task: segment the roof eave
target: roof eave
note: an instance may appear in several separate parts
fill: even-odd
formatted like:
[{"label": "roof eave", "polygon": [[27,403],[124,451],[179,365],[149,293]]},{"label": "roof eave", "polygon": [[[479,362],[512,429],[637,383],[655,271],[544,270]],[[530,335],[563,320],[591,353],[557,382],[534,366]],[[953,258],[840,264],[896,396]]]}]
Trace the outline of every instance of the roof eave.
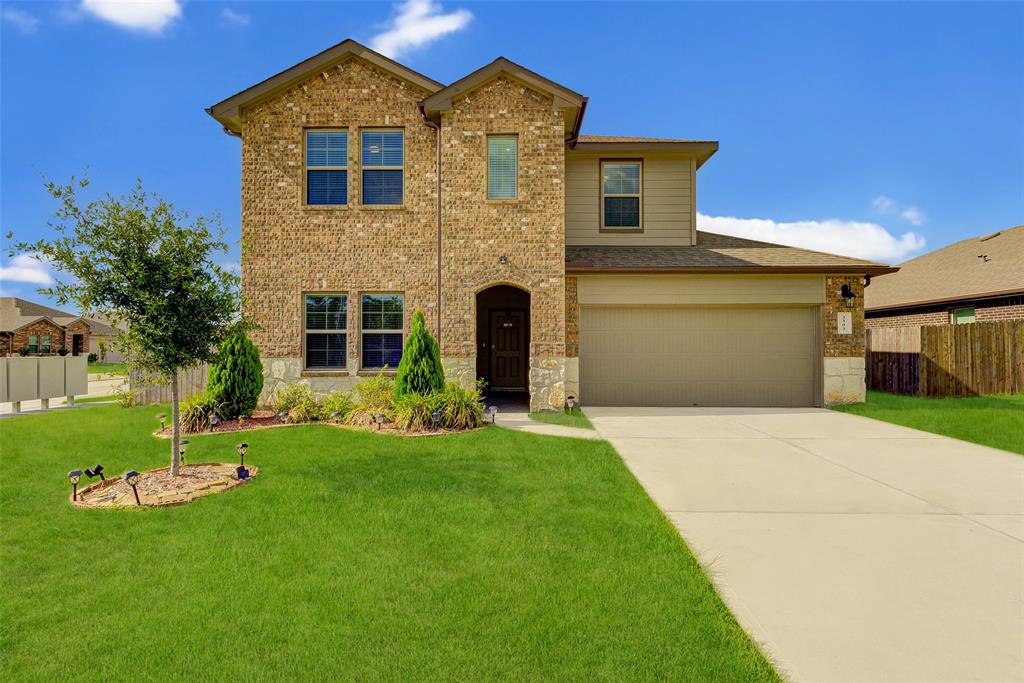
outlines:
[{"label": "roof eave", "polygon": [[628,142],[607,142],[597,141],[593,142],[579,141],[574,146],[574,151],[585,152],[654,152],[677,153],[695,156],[698,169],[719,150],[719,143],[715,141],[690,141]]},{"label": "roof eave", "polygon": [[1024,288],[1014,288],[1005,290],[960,295],[891,304],[880,306],[865,306],[865,312],[889,311],[927,306],[939,305],[970,301],[981,300],[1018,295],[1024,295]]},{"label": "roof eave", "polygon": [[566,274],[745,274],[816,274],[820,275],[847,274],[876,276],[899,271],[898,267],[879,265],[850,266],[852,265],[820,266],[725,266],[721,267],[707,266],[673,267],[610,267],[594,266],[578,262],[568,262],[565,268]]}]

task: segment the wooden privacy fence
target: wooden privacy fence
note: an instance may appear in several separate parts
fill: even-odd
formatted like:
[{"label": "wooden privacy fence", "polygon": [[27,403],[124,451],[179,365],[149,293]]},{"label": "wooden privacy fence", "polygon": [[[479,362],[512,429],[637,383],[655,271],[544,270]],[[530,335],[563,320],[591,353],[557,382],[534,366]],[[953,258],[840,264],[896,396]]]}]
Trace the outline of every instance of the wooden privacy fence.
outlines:
[{"label": "wooden privacy fence", "polygon": [[[133,369],[129,374],[129,389],[134,393],[134,402],[141,405],[156,403],[167,402],[171,401],[171,388],[170,383],[158,381],[148,374]],[[207,382],[208,365],[203,364],[187,370],[180,372],[178,377],[179,399],[183,400],[205,390]]]},{"label": "wooden privacy fence", "polygon": [[951,325],[868,329],[867,382],[869,388],[895,393],[925,396],[962,396],[999,393],[1024,393],[1024,320]]}]

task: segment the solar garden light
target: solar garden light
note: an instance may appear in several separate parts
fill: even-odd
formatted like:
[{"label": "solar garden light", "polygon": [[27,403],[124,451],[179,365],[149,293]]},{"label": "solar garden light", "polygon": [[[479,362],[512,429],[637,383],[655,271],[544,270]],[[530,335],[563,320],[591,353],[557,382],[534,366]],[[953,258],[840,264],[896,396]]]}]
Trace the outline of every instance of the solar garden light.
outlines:
[{"label": "solar garden light", "polygon": [[238,453],[240,457],[240,466],[244,468],[244,458],[248,448],[248,444],[243,442],[238,444],[236,448]]},{"label": "solar garden light", "polygon": [[287,422],[288,416],[288,415],[287,411],[281,411],[277,415],[281,422]]},{"label": "solar garden light", "polygon": [[331,418],[336,422],[340,420],[341,414],[339,411],[335,411],[330,414]]},{"label": "solar garden light", "polygon": [[161,413],[157,415],[156,414],[156,418],[160,420],[161,428],[161,430],[165,429],[165,423],[166,415],[165,413]]},{"label": "solar garden light", "polygon": [[435,410],[431,414],[432,422],[434,431],[438,431],[441,414],[440,411]]},{"label": "solar garden light", "polygon": [[496,416],[498,412],[498,407],[495,405],[491,405],[488,409],[491,419],[492,424],[495,424]]},{"label": "solar garden light", "polygon": [[577,402],[575,396],[569,395],[566,400],[566,405],[569,413],[573,410]]},{"label": "solar garden light", "polygon": [[124,481],[132,488],[137,504],[137,506],[141,506],[141,502],[137,490],[137,485],[139,478],[139,473],[134,470],[126,471],[123,476]]},{"label": "solar garden light", "polygon": [[68,472],[68,477],[71,484],[73,488],[73,501],[77,501],[77,486],[79,481],[82,474],[82,470],[73,470]]},{"label": "solar garden light", "polygon": [[215,413],[211,413],[209,419],[211,431],[219,424],[221,420],[219,416]]},{"label": "solar garden light", "polygon": [[179,448],[179,458],[180,464],[185,465],[185,459],[186,451],[185,447],[190,443],[188,439],[183,439],[179,441],[180,450]]},{"label": "solar garden light", "polygon": [[88,469],[84,470],[86,475],[91,478],[98,476],[100,477],[101,481],[105,481],[104,470],[103,466],[101,464],[97,464],[92,470]]},{"label": "solar garden light", "polygon": [[380,413],[376,413],[375,418],[374,418],[377,425],[377,430],[380,431],[383,424],[385,420],[385,414],[378,412]]}]

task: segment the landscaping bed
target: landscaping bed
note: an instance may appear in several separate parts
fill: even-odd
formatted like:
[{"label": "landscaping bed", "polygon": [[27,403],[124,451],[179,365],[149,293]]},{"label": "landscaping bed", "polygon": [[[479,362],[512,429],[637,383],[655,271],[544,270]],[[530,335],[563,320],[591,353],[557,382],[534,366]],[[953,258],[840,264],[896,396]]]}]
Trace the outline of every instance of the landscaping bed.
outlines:
[{"label": "landscaping bed", "polygon": [[[236,473],[237,465],[222,463],[203,463],[181,465],[178,476],[172,477],[167,467],[139,473],[136,489],[138,496],[138,501],[133,490],[123,477],[112,478],[91,485],[79,491],[72,503],[78,507],[88,508],[133,507],[143,506],[154,507],[184,504],[205,496],[232,488],[245,483],[246,479],[239,479]],[[250,478],[257,474],[258,468],[246,464],[246,469]]]}]

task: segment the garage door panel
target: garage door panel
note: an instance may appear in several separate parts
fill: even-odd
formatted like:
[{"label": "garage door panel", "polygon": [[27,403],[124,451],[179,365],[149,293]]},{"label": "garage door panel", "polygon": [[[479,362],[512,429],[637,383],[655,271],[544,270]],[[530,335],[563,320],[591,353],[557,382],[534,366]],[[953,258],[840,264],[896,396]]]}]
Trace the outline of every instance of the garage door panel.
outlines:
[{"label": "garage door panel", "polygon": [[816,329],[817,320],[814,307],[790,308],[583,307],[581,313],[580,373],[582,397],[591,405],[615,405],[802,406],[814,405],[817,366]]}]

